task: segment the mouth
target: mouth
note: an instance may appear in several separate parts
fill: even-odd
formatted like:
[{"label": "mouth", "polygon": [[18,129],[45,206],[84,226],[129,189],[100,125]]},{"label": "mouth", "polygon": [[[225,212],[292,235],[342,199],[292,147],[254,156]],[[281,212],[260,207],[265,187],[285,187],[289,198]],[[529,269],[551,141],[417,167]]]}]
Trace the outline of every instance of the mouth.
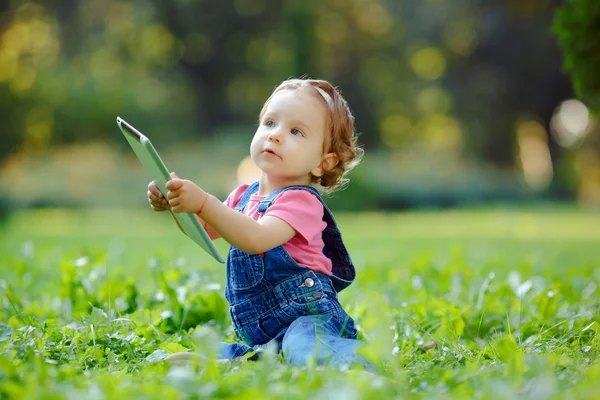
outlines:
[{"label": "mouth", "polygon": [[267,153],[278,157],[280,158],[282,157],[278,155],[274,150],[270,149],[267,149],[263,150],[263,153]]}]

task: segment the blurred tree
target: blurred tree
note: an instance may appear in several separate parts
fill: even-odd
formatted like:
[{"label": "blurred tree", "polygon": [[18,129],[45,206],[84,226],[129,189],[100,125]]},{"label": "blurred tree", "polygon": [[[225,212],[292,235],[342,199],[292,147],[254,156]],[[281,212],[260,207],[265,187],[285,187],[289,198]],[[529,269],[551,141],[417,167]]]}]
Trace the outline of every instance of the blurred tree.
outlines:
[{"label": "blurred tree", "polygon": [[284,3],[284,26],[287,32],[287,39],[292,46],[291,54],[293,55],[293,70],[291,70],[292,76],[301,76],[315,70],[318,65],[310,49],[314,48],[312,22],[312,14],[311,10],[314,10],[317,5],[314,0],[291,0]]},{"label": "blurred tree", "polygon": [[[470,133],[467,143],[467,153],[500,166],[508,167],[515,164],[516,126],[521,119],[538,121],[548,130],[553,112],[559,103],[571,95],[571,89],[568,81],[560,71],[560,53],[548,30],[554,6],[560,2],[556,0],[538,1],[516,1],[494,1],[482,3],[477,9],[471,8],[467,14],[473,19],[477,38],[477,45],[468,60],[458,60],[450,65],[447,83],[456,97],[457,113],[466,124]],[[560,149],[550,140],[551,149],[559,157]]]},{"label": "blurred tree", "polygon": [[19,1],[9,4],[2,4],[0,24],[0,113],[3,139],[0,143],[0,159],[16,149],[35,155],[51,146],[75,141],[110,140],[117,137],[115,118],[119,114],[142,129],[151,126],[168,133],[170,140],[193,133],[194,96],[186,84],[186,76],[175,66],[181,57],[182,45],[156,18],[152,6],[140,0],[134,10],[133,4],[92,0],[87,2],[74,2],[72,7],[60,7]]},{"label": "blurred tree", "polygon": [[[143,0],[115,1],[94,0],[42,1],[0,1],[0,116],[1,124],[0,159],[16,149],[30,153],[73,141],[111,140],[126,148],[113,120],[118,114],[150,135],[156,144],[230,131],[251,134],[259,111],[272,89],[285,78],[305,75],[327,79],[341,88],[354,112],[363,143],[370,148],[385,147],[398,158],[427,149],[457,161],[469,159],[513,169],[515,162],[515,124],[522,118],[538,121],[547,128],[554,109],[572,90],[559,68],[559,52],[548,30],[556,0],[517,0],[480,2],[473,0],[440,1],[350,0],[254,0],[150,2]],[[562,150],[550,143],[558,160]]]},{"label": "blurred tree", "polygon": [[571,76],[576,94],[586,101],[594,113],[600,114],[600,2],[596,0],[567,0],[564,5],[557,9],[555,15],[553,29],[558,37],[560,46],[563,52],[563,67]]}]

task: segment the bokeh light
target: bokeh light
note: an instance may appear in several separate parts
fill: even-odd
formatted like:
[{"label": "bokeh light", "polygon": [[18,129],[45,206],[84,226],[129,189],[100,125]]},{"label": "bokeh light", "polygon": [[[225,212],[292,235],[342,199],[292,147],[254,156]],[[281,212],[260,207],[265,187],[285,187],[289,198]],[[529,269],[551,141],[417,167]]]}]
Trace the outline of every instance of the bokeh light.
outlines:
[{"label": "bokeh light", "polygon": [[319,15],[316,26],[316,34],[319,39],[328,44],[336,44],[340,43],[346,39],[348,34],[348,27],[344,19],[340,14],[328,12]]},{"label": "bokeh light", "polygon": [[453,152],[461,149],[462,146],[463,134],[461,126],[458,120],[454,117],[438,114],[430,114],[418,122],[414,128],[418,137],[431,146],[436,149]]},{"label": "bokeh light", "polygon": [[441,114],[445,114],[449,112],[451,107],[451,99],[448,93],[439,87],[429,87],[418,93],[416,101],[418,110],[424,114],[431,114],[436,113]]},{"label": "bokeh light", "polygon": [[11,49],[10,50],[2,47],[0,47],[0,82],[5,82],[10,80],[14,77],[18,70],[18,58],[16,53]]},{"label": "bokeh light", "polygon": [[525,182],[532,188],[538,190],[546,188],[553,178],[553,170],[551,157],[548,145],[548,139],[546,130],[538,121],[525,121],[517,123],[517,139],[520,163]]},{"label": "bokeh light", "polygon": [[434,47],[426,47],[415,52],[410,58],[410,63],[416,75],[425,80],[435,80],[441,77],[444,73],[446,69],[446,61],[444,56],[440,50]]},{"label": "bokeh light", "polygon": [[[258,112],[273,88],[285,78],[304,76],[328,79],[342,90],[355,116],[359,140],[369,154],[360,165],[356,180],[379,174],[379,155],[393,153],[403,161],[401,177],[410,183],[408,192],[417,192],[422,184],[432,184],[432,190],[447,193],[446,185],[422,182],[423,171],[429,171],[432,158],[444,157],[455,161],[456,169],[435,172],[458,182],[451,195],[459,202],[475,197],[473,175],[492,183],[480,198],[491,198],[499,193],[511,199],[523,198],[554,180],[574,199],[594,199],[595,175],[591,154],[598,154],[599,128],[592,115],[594,103],[569,99],[567,76],[560,72],[555,41],[539,24],[548,23],[551,6],[545,0],[517,18],[511,12],[518,1],[488,5],[479,2],[351,0],[270,3],[266,0],[239,0],[210,4],[185,0],[170,3],[167,9],[152,2],[139,3],[91,1],[74,2],[68,12],[41,2],[12,2],[4,8],[0,25],[0,115],[3,121],[0,165],[14,153],[41,158],[63,146],[73,151],[88,151],[71,143],[102,141],[121,143],[114,126],[114,115],[122,115],[145,131],[152,127],[152,142],[159,148],[201,142],[213,156],[215,146],[236,146],[255,124]],[[232,183],[246,151],[226,152],[216,161],[188,152],[175,159],[197,171],[212,170],[218,162]],[[390,175],[377,184],[394,188],[379,199],[386,204],[400,204],[401,181]],[[528,120],[537,120],[545,129],[541,135],[530,134],[541,126],[523,123],[514,131],[505,127],[530,112]],[[511,29],[526,23],[530,32],[526,37]],[[514,174],[515,163],[528,185],[519,185],[520,174]],[[72,157],[71,162],[82,162],[80,169],[88,168],[84,158]],[[507,176],[506,180],[489,178],[498,171]],[[555,192],[549,191],[537,194],[553,200]],[[123,183],[115,175],[110,183],[115,187]],[[548,135],[558,146],[547,148]],[[549,61],[540,65],[541,54]],[[61,205],[61,197],[52,200]]]},{"label": "bokeh light", "polygon": [[147,60],[162,66],[168,66],[174,64],[183,54],[183,46],[180,47],[176,46],[176,40],[170,31],[166,27],[161,24],[153,24],[144,29],[141,34],[140,48],[138,49]]},{"label": "bokeh light", "polygon": [[390,15],[384,7],[376,1],[357,1],[355,7],[355,17],[359,28],[365,32],[374,36],[379,36],[388,32],[392,26],[392,20]]},{"label": "bokeh light", "polygon": [[383,118],[380,123],[380,129],[382,142],[387,146],[391,148],[400,148],[405,145],[408,137],[409,137],[412,124],[410,120],[405,116],[401,114],[392,114]]},{"label": "bokeh light", "polygon": [[26,140],[24,146],[28,151],[44,149],[48,147],[51,137],[53,128],[54,120],[53,110],[49,107],[45,105],[41,105],[31,109],[27,115],[26,120]]},{"label": "bokeh light", "polygon": [[551,121],[551,132],[557,143],[564,147],[572,147],[583,139],[586,135],[590,120],[588,108],[580,101],[576,99],[572,99],[562,102],[555,111]]},{"label": "bokeh light", "polygon": [[600,202],[600,156],[595,149],[588,147],[587,148],[583,148],[578,151],[575,160],[575,169],[579,178],[578,196],[579,200],[585,203],[591,204]]},{"label": "bokeh light", "polygon": [[16,10],[14,20],[2,31],[0,46],[0,82],[8,82],[11,92],[20,95],[27,93],[37,80],[39,71],[51,65],[56,61],[59,51],[58,28],[56,19],[48,15],[42,6],[29,3],[25,3]]},{"label": "bokeh light", "polygon": [[474,21],[470,18],[453,21],[447,25],[444,31],[444,40],[447,47],[456,54],[463,56],[468,56],[473,52],[477,44],[477,35],[474,26]]}]

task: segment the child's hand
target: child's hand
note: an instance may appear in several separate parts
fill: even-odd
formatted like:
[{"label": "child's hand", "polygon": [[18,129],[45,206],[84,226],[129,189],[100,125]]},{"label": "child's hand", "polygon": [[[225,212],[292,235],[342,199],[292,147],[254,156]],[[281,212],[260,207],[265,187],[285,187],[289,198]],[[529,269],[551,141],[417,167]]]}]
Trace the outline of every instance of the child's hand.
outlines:
[{"label": "child's hand", "polygon": [[207,198],[208,194],[191,181],[178,178],[175,173],[171,173],[171,179],[167,182],[166,187],[168,191],[167,196],[168,202],[171,207],[172,211],[180,213],[198,213],[201,209]]},{"label": "child's hand", "polygon": [[152,209],[155,211],[165,211],[169,209],[169,205],[167,200],[162,194],[159,190],[155,182],[153,180],[148,186],[148,193],[147,191],[148,200]]}]

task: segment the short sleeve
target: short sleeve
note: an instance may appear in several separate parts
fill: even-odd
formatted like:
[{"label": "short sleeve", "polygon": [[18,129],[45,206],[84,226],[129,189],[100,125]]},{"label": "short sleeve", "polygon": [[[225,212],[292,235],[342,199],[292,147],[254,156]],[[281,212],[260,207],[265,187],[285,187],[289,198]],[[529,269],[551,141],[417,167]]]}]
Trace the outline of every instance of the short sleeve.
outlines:
[{"label": "short sleeve", "polygon": [[290,225],[307,243],[311,243],[314,239],[320,239],[326,224],[323,220],[324,209],[320,200],[313,194],[305,190],[288,190],[277,196],[265,214],[277,217]]},{"label": "short sleeve", "polygon": [[230,193],[224,203],[226,205],[230,208],[235,208],[239,202],[244,193],[249,186],[249,184],[243,184]]}]

